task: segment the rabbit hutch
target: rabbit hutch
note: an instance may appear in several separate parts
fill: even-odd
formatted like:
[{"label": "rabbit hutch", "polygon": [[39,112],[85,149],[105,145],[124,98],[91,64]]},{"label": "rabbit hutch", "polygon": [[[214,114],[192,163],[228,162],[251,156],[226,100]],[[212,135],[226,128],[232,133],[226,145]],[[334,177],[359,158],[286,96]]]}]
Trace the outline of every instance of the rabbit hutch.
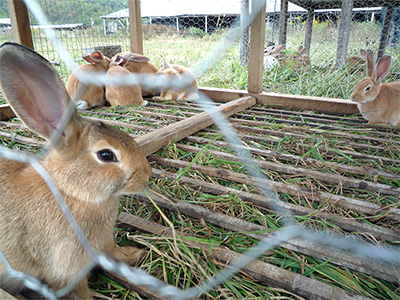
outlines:
[{"label": "rabbit hutch", "polygon": [[[98,50],[111,56],[122,51],[146,55],[160,68],[163,57],[173,64],[184,65],[192,71],[199,83],[199,101],[189,101],[148,98],[148,106],[99,107],[78,112],[85,117],[98,119],[128,133],[141,147],[152,168],[152,177],[145,191],[120,197],[120,209],[115,232],[116,241],[122,246],[135,245],[147,253],[136,267],[141,271],[135,276],[101,266],[89,275],[89,285],[97,298],[112,297],[118,299],[354,299],[400,299],[400,260],[399,256],[400,218],[400,128],[386,124],[369,124],[350,97],[355,85],[366,76],[366,62],[360,56],[360,49],[373,51],[377,59],[391,54],[392,64],[384,83],[400,81],[400,69],[400,2],[396,0],[308,0],[166,1],[144,0],[128,0],[128,8],[109,5],[110,11],[93,14],[83,21],[66,19],[66,15],[91,15],[90,9],[80,1],[55,1],[52,5],[39,0],[39,9],[29,1],[7,0],[11,28],[0,32],[1,42],[14,41],[33,49],[50,61],[65,83],[72,70],[67,64],[71,58],[76,65],[85,63],[79,58],[83,53]],[[0,103],[0,138],[3,147],[36,154],[45,141],[25,128],[1,94]],[[281,60],[271,68],[264,68],[265,48],[285,44]],[[297,65],[289,59],[303,45],[311,64]],[[349,65],[349,57],[357,57],[361,64]],[[0,289],[1,298],[14,299]],[[82,274],[89,273],[82,265]],[[105,7],[106,1],[98,1]]]}]

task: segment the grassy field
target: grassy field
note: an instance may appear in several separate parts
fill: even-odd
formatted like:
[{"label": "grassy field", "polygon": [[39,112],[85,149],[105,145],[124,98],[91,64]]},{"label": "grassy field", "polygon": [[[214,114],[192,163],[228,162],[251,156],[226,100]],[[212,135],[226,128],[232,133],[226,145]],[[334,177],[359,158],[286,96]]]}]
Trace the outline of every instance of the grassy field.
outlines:
[{"label": "grassy field", "polygon": [[[392,218],[388,210],[399,208],[399,197],[390,193],[390,188],[400,188],[400,139],[398,130],[377,126],[367,126],[359,116],[332,116],[309,112],[282,111],[263,106],[255,106],[230,119],[257,162],[268,164],[260,169],[266,179],[281,185],[278,196],[293,209],[303,209],[303,213],[294,212],[293,217],[297,225],[328,233],[333,232],[348,239],[357,238],[374,245],[398,247],[398,241],[393,241],[382,232],[399,232],[399,221]],[[189,211],[168,209],[154,199],[129,195],[121,198],[121,211],[161,226],[167,231],[174,231],[172,235],[136,228],[136,232],[121,225],[116,238],[121,245],[131,244],[149,251],[139,267],[167,283],[183,289],[195,286],[209,278],[226,265],[210,251],[215,247],[241,254],[258,243],[263,234],[277,231],[285,226],[282,217],[271,208],[249,201],[262,193],[247,177],[248,172],[217,127],[212,126],[176,143],[163,148],[149,157],[154,173],[148,189],[160,195],[189,205],[206,209],[208,213],[220,213],[220,222],[208,220],[206,213],[199,217]],[[264,90],[274,92],[348,99],[354,84],[365,74],[357,72],[351,75],[346,69],[332,69],[336,50],[336,30],[323,23],[315,23],[311,53],[312,67],[308,70],[294,70],[283,66],[264,73]],[[268,263],[279,268],[355,294],[376,299],[400,299],[399,285],[371,274],[340,265],[339,253],[326,259],[279,245],[268,251],[259,258],[258,263]],[[142,135],[189,117],[202,111],[192,103],[153,102],[148,108],[115,108],[94,110],[82,114],[102,119],[133,135]],[[173,63],[194,66],[216,47],[224,32],[201,37],[190,35],[180,36],[170,31],[157,33],[145,31],[144,52],[159,66],[163,57]],[[305,299],[281,285],[260,280],[247,272],[241,272],[204,295],[200,299]],[[247,71],[238,64],[238,48],[236,43],[211,70],[198,79],[201,86],[236,89],[246,89]],[[97,272],[91,275],[90,284],[100,299],[145,299],[123,281],[113,279],[108,275]],[[17,120],[0,125],[1,146],[33,152],[38,152],[38,137],[23,128]],[[367,48],[366,43],[377,39],[379,25],[354,23],[350,52],[355,53],[361,48]],[[335,201],[340,198],[352,199],[383,208],[372,213],[343,206]],[[301,44],[303,29],[293,25],[289,30],[288,53],[293,52]],[[400,69],[399,48],[387,48],[395,59],[388,81],[398,80],[397,75]],[[235,222],[260,226],[258,231],[244,227],[236,230],[225,220],[226,216],[232,217]],[[226,187],[232,189],[230,193],[219,194],[216,190],[206,189],[210,183],[215,188]],[[384,193],[368,189],[375,184],[384,185],[388,192]],[[311,191],[309,196],[291,191],[292,187]],[[346,228],[340,222],[345,219],[351,221],[356,227]],[[349,185],[355,179],[369,184],[356,187]],[[65,81],[68,75],[64,67],[57,67]],[[291,166],[300,168],[297,173],[287,172]],[[178,177],[164,178],[163,171]],[[326,198],[313,197],[318,193],[326,193]],[[81,55],[77,51],[72,54],[77,58]],[[321,176],[310,175],[312,170]],[[329,175],[337,181],[328,181]],[[374,228],[380,233],[375,235]]]}]

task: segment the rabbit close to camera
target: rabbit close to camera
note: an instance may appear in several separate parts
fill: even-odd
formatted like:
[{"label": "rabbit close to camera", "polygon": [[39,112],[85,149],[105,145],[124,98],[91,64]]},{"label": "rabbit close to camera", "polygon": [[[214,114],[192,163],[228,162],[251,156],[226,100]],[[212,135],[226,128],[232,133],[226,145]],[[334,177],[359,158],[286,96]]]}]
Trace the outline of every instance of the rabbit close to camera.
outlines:
[{"label": "rabbit close to camera", "polygon": [[142,75],[146,80],[139,82],[142,92],[142,96],[146,97],[150,97],[158,95],[158,89],[152,85],[151,79],[153,75],[157,73],[159,69],[152,63],[148,57],[139,54],[128,52],[124,53],[120,53],[113,56],[112,61],[114,61],[117,55],[123,58],[124,60],[123,64],[125,68],[136,75]]},{"label": "rabbit close to camera", "polygon": [[107,72],[106,79],[106,84],[105,88],[106,98],[112,106],[125,105],[138,105],[145,106],[149,103],[143,100],[140,86],[136,83],[126,84],[119,84],[118,82],[114,84],[108,82],[111,80],[128,80],[132,82],[136,82],[131,72],[122,66],[125,62],[122,56],[116,55],[113,59]]},{"label": "rabbit close to camera", "polygon": [[171,65],[163,58],[163,66],[156,75],[160,79],[162,80],[163,87],[161,88],[160,99],[177,100],[187,100],[194,101],[198,99],[198,84],[196,79],[192,73],[185,67],[180,65]]},{"label": "rabbit close to camera", "polygon": [[[89,63],[80,66],[73,71],[67,81],[66,86],[67,91],[72,98],[76,92],[81,82],[78,78],[81,76],[92,76],[89,74],[98,73],[106,73],[109,67],[110,59],[99,51],[96,51],[92,53],[81,56]],[[102,106],[105,104],[105,100],[104,85],[88,84],[82,94],[76,102],[77,109],[84,109],[91,108],[97,106]]]},{"label": "rabbit close to camera", "polygon": [[[100,121],[81,117],[69,103],[70,99],[61,80],[56,71],[46,59],[30,49],[14,43],[5,43],[0,48],[0,87],[15,112],[28,128],[49,140],[70,107],[74,110],[54,147],[39,161],[51,177],[85,236],[95,252],[103,252],[120,261],[135,264],[144,252],[134,247],[119,247],[114,240],[113,231],[117,216],[119,203],[117,196],[138,191],[146,186],[151,175],[151,169],[147,160],[137,143],[127,134]],[[66,218],[54,196],[43,179],[29,163],[0,158],[0,249],[11,266],[16,270],[39,279],[54,290],[62,289],[72,282],[92,258],[84,249]],[[0,287],[11,293],[19,293],[24,286],[6,274],[4,265],[0,260]],[[67,296],[68,299],[93,299],[85,277],[74,288]]]},{"label": "rabbit close to camera", "polygon": [[369,124],[390,124],[394,126],[400,126],[400,82],[382,83],[381,82],[388,73],[392,62],[391,56],[383,56],[375,66],[373,52],[368,51],[367,56],[367,77],[358,82],[355,87],[353,92],[350,97],[352,101],[356,102],[360,112],[365,119],[367,119]]}]

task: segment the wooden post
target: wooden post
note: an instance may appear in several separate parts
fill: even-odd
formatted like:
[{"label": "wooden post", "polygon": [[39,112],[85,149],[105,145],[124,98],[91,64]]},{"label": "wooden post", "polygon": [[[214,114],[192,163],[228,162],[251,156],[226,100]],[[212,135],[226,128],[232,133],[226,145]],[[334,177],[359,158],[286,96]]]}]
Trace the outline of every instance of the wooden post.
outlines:
[{"label": "wooden post", "polygon": [[34,49],[29,17],[27,8],[25,4],[22,0],[7,0],[8,7],[11,23],[12,29],[13,41],[20,44],[28,47]]},{"label": "wooden post", "polygon": [[[391,7],[387,7],[387,9],[386,13],[384,17],[383,26],[380,37],[379,46],[377,55],[377,59],[378,59],[382,58],[385,52],[389,37],[389,32],[391,27],[391,23],[393,19],[395,7],[393,6],[389,6]],[[381,14],[381,18],[383,17]]]},{"label": "wooden post", "polygon": [[352,16],[352,12],[354,0],[342,0],[341,16],[341,20],[339,28],[338,39],[337,50],[336,67],[342,66],[345,62],[347,53],[351,22]]},{"label": "wooden post", "polygon": [[131,45],[131,51],[138,54],[143,54],[143,40],[141,12],[140,7],[140,0],[130,0],[128,1],[129,7],[129,26]]},{"label": "wooden post", "polygon": [[281,0],[280,14],[279,27],[279,45],[286,45],[287,29],[288,9],[288,0]]},{"label": "wooden post", "polygon": [[312,30],[314,17],[314,10],[311,9],[307,11],[306,27],[304,48],[305,47],[308,51],[308,54],[310,51],[312,34]]},{"label": "wooden post", "polygon": [[248,91],[252,93],[258,93],[262,92],[263,78],[263,61],[264,57],[265,35],[265,22],[266,0],[253,0],[251,10],[252,14],[252,18],[250,40],[249,68],[248,73]]}]

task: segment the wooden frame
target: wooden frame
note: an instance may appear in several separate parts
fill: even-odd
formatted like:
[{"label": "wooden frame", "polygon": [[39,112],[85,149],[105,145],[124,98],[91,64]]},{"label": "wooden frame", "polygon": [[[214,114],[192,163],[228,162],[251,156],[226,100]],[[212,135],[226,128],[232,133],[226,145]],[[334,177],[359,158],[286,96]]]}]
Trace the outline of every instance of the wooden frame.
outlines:
[{"label": "wooden frame", "polygon": [[[353,114],[358,113],[356,105],[349,100],[324,98],[319,97],[269,93],[262,92],[262,80],[263,74],[262,63],[264,46],[265,30],[265,0],[258,0],[252,2],[253,7],[252,11],[257,11],[257,8],[261,7],[261,12],[252,17],[249,66],[248,91],[239,91],[211,88],[202,88],[201,90],[212,99],[223,102],[250,95],[255,97],[258,103],[266,104],[295,109],[303,109],[342,114]],[[13,27],[17,27],[17,33],[14,34],[14,41],[33,48],[32,38],[29,25],[29,17],[25,6],[22,1],[14,0],[8,0],[10,15],[14,16]],[[143,54],[143,39],[140,10],[140,0],[129,0],[129,12],[130,10],[129,26],[131,38],[131,46],[132,52]],[[0,106],[0,118],[3,120],[13,115],[11,109],[7,106]],[[311,11],[308,13],[307,40],[311,40],[311,27],[313,16]]]}]

